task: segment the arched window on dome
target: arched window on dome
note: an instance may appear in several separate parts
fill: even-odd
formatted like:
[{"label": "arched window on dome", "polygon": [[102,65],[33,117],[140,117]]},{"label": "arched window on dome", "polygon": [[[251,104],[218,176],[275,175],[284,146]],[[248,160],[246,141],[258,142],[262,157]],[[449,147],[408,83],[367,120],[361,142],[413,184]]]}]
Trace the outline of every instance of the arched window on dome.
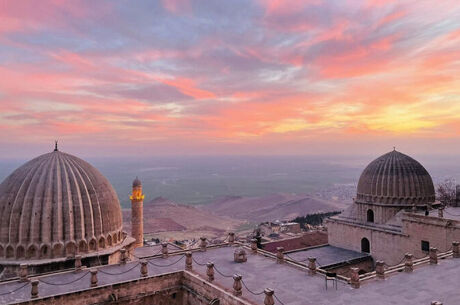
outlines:
[{"label": "arched window on dome", "polygon": [[63,245],[59,243],[55,243],[57,244],[54,244],[52,252],[52,256],[54,257],[58,257],[63,256]]},{"label": "arched window on dome", "polygon": [[8,247],[7,245],[6,252],[6,258],[13,258],[14,256],[14,250],[12,246],[10,244]]},{"label": "arched window on dome", "polygon": [[48,245],[42,245],[40,252],[40,257],[43,258],[48,258],[50,255],[50,247],[49,249]]},{"label": "arched window on dome", "polygon": [[24,247],[20,245],[16,249],[16,258],[21,259],[25,258],[25,251]]},{"label": "arched window on dome", "polygon": [[374,221],[374,213],[372,209],[368,209],[367,212],[367,222],[369,222],[373,223]]},{"label": "arched window on dome", "polygon": [[362,238],[361,241],[361,252],[370,253],[370,243],[368,239],[366,238]]},{"label": "arched window on dome", "polygon": [[103,236],[101,236],[99,240],[99,248],[101,249],[105,248],[105,240]]},{"label": "arched window on dome", "polygon": [[35,258],[36,258],[37,254],[37,248],[33,245],[32,245],[27,249],[26,258],[30,259]]}]

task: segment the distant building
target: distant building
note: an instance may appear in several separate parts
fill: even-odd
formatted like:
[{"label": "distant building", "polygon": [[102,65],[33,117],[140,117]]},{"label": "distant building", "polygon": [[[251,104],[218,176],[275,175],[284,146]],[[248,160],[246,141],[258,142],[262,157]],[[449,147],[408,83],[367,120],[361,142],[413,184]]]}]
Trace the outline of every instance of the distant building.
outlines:
[{"label": "distant building", "polygon": [[302,232],[301,231],[300,224],[295,222],[290,222],[288,223],[282,223],[281,226],[280,231],[284,233],[293,233],[297,234]]}]

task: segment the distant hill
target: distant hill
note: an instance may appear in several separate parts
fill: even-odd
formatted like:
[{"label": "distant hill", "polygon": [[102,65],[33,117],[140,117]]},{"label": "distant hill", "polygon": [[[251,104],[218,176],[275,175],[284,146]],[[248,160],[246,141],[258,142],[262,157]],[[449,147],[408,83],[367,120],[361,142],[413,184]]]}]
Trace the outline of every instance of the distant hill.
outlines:
[{"label": "distant hill", "polygon": [[[211,237],[220,236],[226,232],[233,230],[237,227],[244,223],[244,221],[232,219],[216,215],[210,211],[203,210],[190,205],[179,204],[164,198],[159,197],[149,202],[144,203],[144,232],[146,235],[151,234],[156,234],[164,232],[163,236],[168,236],[167,232],[175,232],[175,234],[169,234],[171,236],[187,238],[186,235],[197,237],[201,235]],[[123,221],[125,230],[129,232],[131,228],[131,209],[123,209]]]},{"label": "distant hill", "polygon": [[273,195],[257,197],[248,197],[230,196],[224,197],[210,204],[205,205],[200,207],[206,211],[211,211],[217,215],[244,220],[252,222],[258,222],[280,220],[291,220],[297,217],[320,212],[340,211],[348,206],[346,203],[315,198],[310,196],[303,195],[281,194],[273,194]]}]

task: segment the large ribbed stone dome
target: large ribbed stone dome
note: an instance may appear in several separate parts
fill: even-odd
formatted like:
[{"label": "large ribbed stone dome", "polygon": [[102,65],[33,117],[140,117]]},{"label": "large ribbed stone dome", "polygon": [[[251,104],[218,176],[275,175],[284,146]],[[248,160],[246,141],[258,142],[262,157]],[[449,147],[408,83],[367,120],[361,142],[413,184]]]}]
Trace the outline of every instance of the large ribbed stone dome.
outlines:
[{"label": "large ribbed stone dome", "polygon": [[435,194],[433,182],[431,177],[427,171],[419,162],[404,154],[395,150],[383,155],[370,163],[364,170],[360,177],[358,184],[356,201],[364,203],[375,203],[406,206],[411,205],[424,205],[435,201]]},{"label": "large ribbed stone dome", "polygon": [[121,242],[122,236],[122,215],[119,201],[113,188],[107,179],[95,168],[88,163],[74,156],[56,150],[38,157],[20,167],[4,180],[0,187],[0,259],[32,259],[55,258],[72,256],[78,253],[91,253],[115,246]]}]

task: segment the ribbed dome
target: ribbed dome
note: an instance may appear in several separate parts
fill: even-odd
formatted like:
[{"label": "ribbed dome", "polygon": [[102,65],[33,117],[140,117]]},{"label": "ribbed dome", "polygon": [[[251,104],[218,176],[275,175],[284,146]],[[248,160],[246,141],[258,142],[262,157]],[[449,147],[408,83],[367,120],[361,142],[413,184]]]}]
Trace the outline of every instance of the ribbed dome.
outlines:
[{"label": "ribbed dome", "polygon": [[74,156],[58,151],[54,151],[31,160],[16,170],[0,184],[0,259],[53,258],[71,256],[77,253],[84,253],[93,252],[116,245],[121,242],[122,234],[122,215],[119,201],[113,188],[107,179],[96,169],[86,162]]},{"label": "ribbed dome", "polygon": [[435,198],[435,193],[432,179],[426,169],[418,162],[412,158],[395,150],[378,158],[370,163],[365,169],[361,175],[358,184],[356,202],[369,202],[396,205],[419,205],[434,202]]}]

